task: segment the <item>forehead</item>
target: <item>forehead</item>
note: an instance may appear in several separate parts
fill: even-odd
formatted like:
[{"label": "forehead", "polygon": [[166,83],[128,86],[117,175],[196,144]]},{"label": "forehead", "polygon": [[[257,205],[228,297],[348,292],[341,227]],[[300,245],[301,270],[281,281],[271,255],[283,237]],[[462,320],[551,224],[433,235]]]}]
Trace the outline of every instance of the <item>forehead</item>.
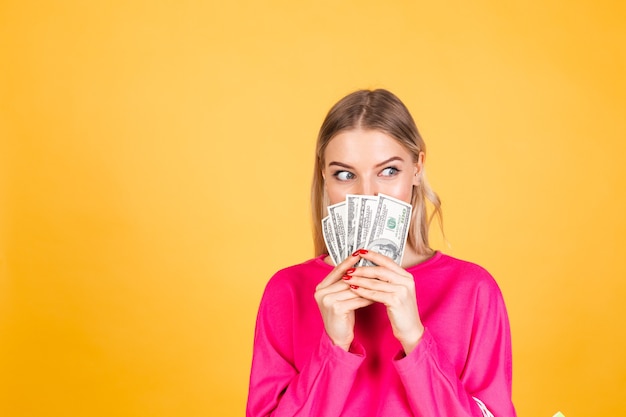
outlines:
[{"label": "forehead", "polygon": [[336,160],[340,160],[343,162],[362,163],[381,161],[395,156],[400,157],[406,161],[410,161],[413,159],[410,152],[401,142],[384,132],[377,130],[371,130],[353,129],[341,132],[332,138],[328,144],[324,152],[324,159],[326,163]]}]

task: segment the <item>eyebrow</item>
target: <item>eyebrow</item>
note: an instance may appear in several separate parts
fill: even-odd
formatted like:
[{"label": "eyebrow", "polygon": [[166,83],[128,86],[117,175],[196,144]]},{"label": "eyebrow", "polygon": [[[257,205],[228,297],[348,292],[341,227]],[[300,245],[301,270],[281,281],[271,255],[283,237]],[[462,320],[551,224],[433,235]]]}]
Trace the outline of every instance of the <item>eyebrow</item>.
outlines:
[{"label": "eyebrow", "polygon": [[[405,162],[402,158],[398,156],[394,156],[375,165],[377,168],[385,165],[390,163],[391,162],[396,161]],[[353,169],[353,167],[347,164],[341,162],[335,161],[328,163],[329,168],[331,166],[336,166],[349,169]]]}]

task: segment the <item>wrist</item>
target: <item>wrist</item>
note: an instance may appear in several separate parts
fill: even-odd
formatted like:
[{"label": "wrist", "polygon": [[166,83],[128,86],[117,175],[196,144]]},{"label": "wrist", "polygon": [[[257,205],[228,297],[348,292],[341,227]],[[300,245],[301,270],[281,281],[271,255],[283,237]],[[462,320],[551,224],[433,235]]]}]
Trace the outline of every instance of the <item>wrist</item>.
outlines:
[{"label": "wrist", "polygon": [[410,336],[399,339],[399,340],[406,355],[409,355],[419,344],[421,340],[424,333],[424,328],[422,325],[420,329]]},{"label": "wrist", "polygon": [[351,343],[345,344],[340,344],[332,343],[336,346],[347,352],[349,352],[351,345]]},{"label": "wrist", "polygon": [[348,352],[351,346],[352,342],[353,341],[346,341],[344,340],[340,341],[336,340],[331,337],[330,336],[330,340],[333,346],[336,346],[347,352]]}]

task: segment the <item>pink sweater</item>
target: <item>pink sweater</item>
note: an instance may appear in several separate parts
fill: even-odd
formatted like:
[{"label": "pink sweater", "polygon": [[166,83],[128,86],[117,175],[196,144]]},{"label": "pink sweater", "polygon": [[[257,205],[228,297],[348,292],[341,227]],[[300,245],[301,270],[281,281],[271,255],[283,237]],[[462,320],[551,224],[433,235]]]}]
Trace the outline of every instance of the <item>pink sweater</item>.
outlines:
[{"label": "pink sweater", "polygon": [[322,256],[280,271],[274,275],[267,285],[258,313],[246,416],[313,416],[317,417],[344,416],[490,416],[489,411],[496,417],[516,416],[510,395],[512,378],[510,328],[501,292],[489,273],[477,265],[455,259],[437,252],[431,259],[407,269],[415,278],[418,309],[426,330],[420,343],[409,355],[405,355],[400,344],[394,336],[384,306],[377,304],[356,311],[355,338],[349,353],[333,345],[325,332],[320,313],[314,297],[315,287],[333,268],[324,262]]}]

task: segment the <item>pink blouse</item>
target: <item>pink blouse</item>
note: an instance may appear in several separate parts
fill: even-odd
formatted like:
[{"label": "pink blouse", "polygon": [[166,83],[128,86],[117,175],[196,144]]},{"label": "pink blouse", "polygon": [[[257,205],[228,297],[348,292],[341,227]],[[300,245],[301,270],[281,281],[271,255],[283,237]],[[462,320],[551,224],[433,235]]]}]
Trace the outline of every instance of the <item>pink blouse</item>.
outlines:
[{"label": "pink blouse", "polygon": [[510,331],[505,305],[499,288],[489,273],[479,266],[437,252],[432,258],[407,270],[414,276],[419,313],[426,330],[419,344],[409,355],[405,355],[400,344],[394,337],[384,305],[375,304],[356,311],[355,337],[349,353],[333,345],[326,333],[314,295],[316,285],[333,269],[323,261],[322,256],[282,270],[275,274],[267,285],[258,312],[247,408],[247,417],[273,416],[277,417],[296,416],[486,416],[507,417],[516,415],[511,396],[512,370]]}]

